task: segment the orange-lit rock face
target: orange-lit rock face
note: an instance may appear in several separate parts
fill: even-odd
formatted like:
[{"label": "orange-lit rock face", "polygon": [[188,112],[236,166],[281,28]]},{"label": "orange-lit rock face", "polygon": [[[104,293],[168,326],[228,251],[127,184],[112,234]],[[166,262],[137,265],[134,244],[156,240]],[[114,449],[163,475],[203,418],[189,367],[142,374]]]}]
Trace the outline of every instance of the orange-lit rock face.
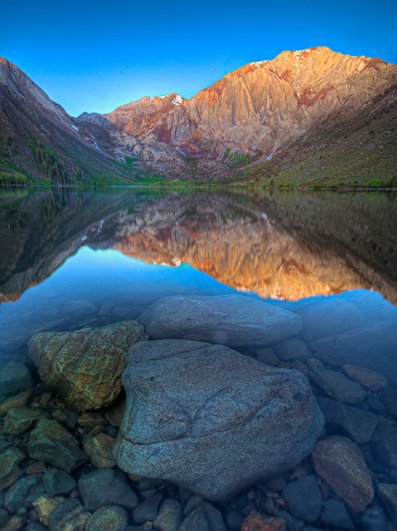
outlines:
[{"label": "orange-lit rock face", "polygon": [[[186,100],[176,93],[152,98],[148,97],[144,97],[137,101],[119,107],[114,111],[106,115],[106,118],[120,129],[135,137],[144,137],[151,133],[154,128],[159,125],[160,121]],[[164,135],[161,134],[161,126],[158,131],[158,140],[169,142],[169,136],[164,129]]]},{"label": "orange-lit rock face", "polygon": [[199,233],[192,222],[154,233],[143,231],[130,236],[116,245],[117,250],[150,263],[174,265],[185,262],[217,279],[223,283],[240,290],[254,292],[263,297],[267,297],[294,300],[321,294],[332,294],[364,286],[362,280],[358,275],[336,260],[327,260],[301,248],[293,238],[262,220],[253,223],[235,222],[218,230],[213,226]]},{"label": "orange-lit rock face", "polygon": [[[374,278],[368,265],[346,252],[344,240],[350,238],[350,234],[337,233],[337,219],[333,218],[334,211],[324,211],[324,219],[319,218],[321,210],[326,205],[308,203],[304,208],[306,217],[302,219],[292,203],[285,208],[267,203],[266,212],[252,205],[247,208],[237,202],[220,197],[208,197],[206,201],[189,203],[177,198],[167,200],[152,209],[148,207],[143,214],[134,215],[130,222],[125,217],[123,229],[117,234],[115,247],[125,254],[150,263],[166,264],[174,266],[184,262],[212,276],[221,282],[237,289],[252,291],[263,297],[296,300],[310,296],[332,294],[358,288],[370,288]],[[395,290],[382,280],[378,288],[391,298],[395,298]],[[363,220],[354,218],[359,234]],[[322,225],[330,228],[329,234],[324,233]],[[328,241],[328,235],[334,231],[336,236]],[[360,242],[360,253],[365,251]],[[309,229],[304,239],[305,229]],[[351,267],[352,260],[355,266]]]},{"label": "orange-lit rock face", "polygon": [[140,138],[149,137],[179,148],[187,154],[195,156],[225,157],[226,149],[252,154],[270,155],[301,137],[313,126],[330,120],[340,120],[360,111],[365,104],[386,93],[389,88],[396,84],[397,66],[385,63],[378,59],[338,54],[323,46],[295,52],[283,52],[273,60],[251,63],[229,74],[208,88],[203,90],[189,100],[181,100],[179,105],[174,104],[175,94],[162,98],[145,98],[117,109],[107,117],[121,129]]}]

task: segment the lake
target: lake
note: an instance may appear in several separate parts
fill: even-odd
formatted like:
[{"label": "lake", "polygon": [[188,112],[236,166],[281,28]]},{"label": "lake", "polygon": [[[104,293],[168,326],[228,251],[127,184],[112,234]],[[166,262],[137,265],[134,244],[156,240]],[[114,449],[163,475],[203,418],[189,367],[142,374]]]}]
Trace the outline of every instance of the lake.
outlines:
[{"label": "lake", "polygon": [[[104,506],[113,506],[111,517],[138,526],[150,521],[155,529],[255,529],[255,512],[295,530],[311,525],[321,529],[391,529],[397,513],[397,194],[390,192],[320,192],[164,190],[124,188],[101,191],[22,189],[0,191],[0,386],[0,450],[7,465],[0,468],[0,489],[4,495],[4,510],[0,508],[0,528],[11,515],[24,526],[36,521],[44,503],[39,496],[62,496],[79,505],[56,518],[79,518]],[[97,490],[132,492],[125,502],[109,494],[105,501],[91,500],[84,482],[89,473]],[[127,392],[127,407],[120,379],[129,345],[132,349],[122,383]],[[64,488],[54,488],[56,474],[63,474]],[[172,525],[163,522],[172,513]]]}]

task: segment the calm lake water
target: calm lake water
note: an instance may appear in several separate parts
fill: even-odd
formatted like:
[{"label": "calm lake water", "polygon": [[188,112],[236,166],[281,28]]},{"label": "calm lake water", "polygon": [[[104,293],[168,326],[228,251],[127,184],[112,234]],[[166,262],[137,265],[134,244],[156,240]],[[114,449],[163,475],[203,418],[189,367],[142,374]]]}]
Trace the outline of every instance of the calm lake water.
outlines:
[{"label": "calm lake water", "polygon": [[[27,340],[36,332],[51,330],[70,330],[87,326],[98,326],[135,317],[157,300],[168,295],[185,294],[216,295],[237,292],[267,300],[306,314],[305,336],[307,340],[344,333],[347,347],[362,351],[358,358],[372,368],[388,366],[388,357],[396,353],[397,308],[397,196],[392,193],[295,193],[281,192],[269,194],[188,192],[182,193],[126,189],[103,192],[81,192],[54,189],[50,191],[31,191],[3,192],[0,196],[0,300],[0,355],[2,359],[24,355]],[[360,334],[348,335],[353,328],[360,328]],[[397,376],[397,361],[393,378]]]},{"label": "calm lake water", "polygon": [[[22,189],[0,192],[0,370],[11,362],[27,360],[28,342],[38,332],[71,331],[137,319],[156,302],[168,296],[213,296],[239,294],[251,301],[264,300],[276,310],[280,308],[294,312],[302,323],[299,333],[284,331],[285,337],[293,336],[292,342],[279,342],[258,349],[258,342],[245,341],[235,349],[266,364],[304,372],[325,417],[325,442],[337,434],[348,438],[363,453],[363,461],[348,463],[353,476],[329,479],[320,473],[309,456],[297,470],[286,472],[271,484],[267,483],[205,510],[201,518],[219,518],[205,529],[238,529],[251,510],[285,519],[289,529],[302,529],[305,524],[324,529],[393,529],[391,521],[396,521],[397,508],[390,508],[389,486],[397,481],[397,202],[396,193],[276,192],[224,192],[117,189],[98,191]],[[21,419],[6,421],[0,414],[0,456],[15,446],[27,453],[23,458],[7,455],[13,461],[5,473],[0,467],[0,491],[5,488],[5,513],[0,511],[0,528],[8,518],[20,518],[24,525],[39,518],[32,508],[33,488],[42,494],[40,459],[48,466],[63,467],[43,456],[33,458],[29,438],[37,418],[23,409]],[[15,398],[15,406],[41,407],[41,414],[65,425],[91,458],[86,440],[104,430],[115,444],[120,423],[74,416],[47,397],[38,379],[35,394]],[[156,483],[149,490],[176,500],[185,510],[190,497],[183,491]],[[299,493],[284,488],[298,482],[302,475],[308,478],[307,500],[290,500]],[[356,494],[355,475],[365,474],[356,467],[370,467],[368,492]],[[91,464],[73,467],[73,482],[99,466],[93,458]],[[0,404],[3,414],[13,405],[14,396],[0,391]],[[130,482],[140,501],[147,497],[142,484]],[[127,519],[130,525],[142,524],[144,520],[131,512]],[[351,481],[353,486],[346,495],[342,487]],[[200,529],[185,522],[183,529]],[[306,509],[300,507],[309,499],[312,506]]]}]

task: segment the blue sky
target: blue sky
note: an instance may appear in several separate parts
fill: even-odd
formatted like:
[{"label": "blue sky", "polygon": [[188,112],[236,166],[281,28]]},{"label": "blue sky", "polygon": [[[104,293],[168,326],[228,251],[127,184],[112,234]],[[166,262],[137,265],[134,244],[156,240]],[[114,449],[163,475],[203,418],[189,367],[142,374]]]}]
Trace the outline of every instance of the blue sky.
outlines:
[{"label": "blue sky", "polygon": [[77,115],[84,111],[108,112],[120,105],[147,95],[151,96],[177,92],[188,98],[227,73],[249,62],[273,58],[284,49],[303,49],[311,46],[326,45],[335,50],[354,55],[376,56],[391,62],[397,62],[396,28],[397,24],[397,2],[382,0],[375,2],[338,0],[329,2],[240,0],[162,1],[142,2],[122,0],[60,0],[52,2],[43,0],[0,0],[1,31],[0,36],[0,54],[15,63],[71,114]]}]

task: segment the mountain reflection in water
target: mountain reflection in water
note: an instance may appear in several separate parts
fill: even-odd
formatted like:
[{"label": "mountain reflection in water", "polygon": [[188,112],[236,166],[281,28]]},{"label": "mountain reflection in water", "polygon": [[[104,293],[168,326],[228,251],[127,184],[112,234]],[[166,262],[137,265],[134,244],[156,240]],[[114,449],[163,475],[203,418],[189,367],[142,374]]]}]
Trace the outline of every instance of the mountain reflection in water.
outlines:
[{"label": "mountain reflection in water", "polygon": [[[397,201],[392,193],[349,194],[323,193],[175,193],[129,190],[125,189],[98,193],[63,190],[9,192],[0,194],[0,300],[0,345],[3,357],[23,353],[28,339],[37,331],[74,329],[84,326],[97,326],[137,316],[142,310],[160,298],[171,294],[226,294],[237,290],[247,292],[252,296],[274,299],[276,304],[296,306],[302,310],[317,303],[313,328],[330,326],[329,336],[371,323],[397,323],[397,256],[395,221],[397,217]],[[308,330],[306,340],[316,341],[315,334]],[[306,299],[313,296],[336,295],[340,297]],[[393,337],[386,350],[388,356],[394,346]]]}]

